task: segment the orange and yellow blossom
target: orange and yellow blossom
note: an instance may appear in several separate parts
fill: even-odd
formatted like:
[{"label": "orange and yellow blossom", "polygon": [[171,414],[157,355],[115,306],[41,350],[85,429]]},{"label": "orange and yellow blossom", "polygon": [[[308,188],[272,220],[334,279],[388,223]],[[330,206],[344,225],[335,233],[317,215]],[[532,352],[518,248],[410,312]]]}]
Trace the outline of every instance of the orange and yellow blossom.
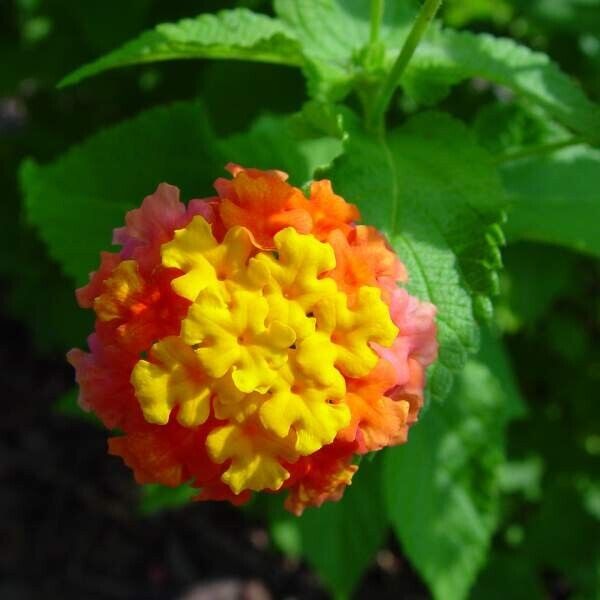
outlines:
[{"label": "orange and yellow blossom", "polygon": [[109,439],[109,450],[132,468],[138,482],[176,486],[188,481],[199,490],[198,499],[228,500],[239,505],[254,492],[288,490],[286,507],[297,515],[309,506],[340,498],[357,468],[355,456],[405,442],[409,425],[415,421],[423,401],[424,370],[436,357],[435,307],[414,298],[396,285],[407,281],[406,269],[377,230],[357,224],[358,210],[333,192],[330,181],[312,182],[309,197],[288,183],[285,173],[228,166],[233,178],[216,180],[217,197],[181,204],[177,189],[164,183],[136,209],[127,214],[125,227],[115,230],[114,241],[123,247],[118,254],[102,253],[101,267],[77,294],[80,304],[96,312],[96,331],[89,339],[90,353],[74,349],[67,355],[76,370],[82,408],[94,411],[109,428],[119,428],[123,434]]}]

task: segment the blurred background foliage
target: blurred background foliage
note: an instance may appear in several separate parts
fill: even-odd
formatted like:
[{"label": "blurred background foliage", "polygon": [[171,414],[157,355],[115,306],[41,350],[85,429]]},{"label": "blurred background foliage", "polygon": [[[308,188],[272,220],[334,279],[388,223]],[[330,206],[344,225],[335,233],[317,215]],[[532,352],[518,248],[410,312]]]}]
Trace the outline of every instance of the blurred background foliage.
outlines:
[{"label": "blurred background foliage", "polygon": [[[509,193],[529,199],[528,209],[507,223],[500,292],[478,356],[469,360],[446,401],[425,413],[430,426],[412,430],[410,443],[383,458],[365,459],[356,481],[339,504],[308,511],[300,521],[284,513],[277,499],[258,499],[245,510],[235,532],[265,531],[267,542],[248,551],[274,556],[274,570],[298,575],[265,580],[274,596],[335,597],[478,598],[600,598],[600,410],[597,402],[600,385],[600,235],[594,237],[600,221],[600,159],[571,148],[555,162],[536,157],[502,166],[502,178]],[[129,185],[128,171],[135,168],[137,146],[149,140],[187,158],[178,182],[189,197],[199,168],[212,180],[232,152],[251,160],[255,148],[245,149],[235,136],[252,126],[269,141],[282,126],[277,116],[299,111],[308,96],[300,72],[281,66],[218,61],[181,61],[150,64],[104,74],[58,91],[55,84],[65,75],[158,23],[239,5],[271,14],[270,2],[119,0],[76,2],[69,0],[0,0],[0,176],[3,204],[0,271],[1,313],[11,348],[2,354],[6,403],[23,405],[3,427],[12,427],[1,472],[20,489],[33,485],[38,472],[23,477],[11,461],[32,451],[16,430],[28,430],[31,418],[53,430],[48,443],[68,445],[76,437],[78,451],[121,471],[122,508],[141,527],[157,527],[167,538],[173,526],[185,530],[199,507],[187,507],[176,521],[167,511],[188,502],[190,489],[168,490],[155,485],[137,489],[119,464],[103,455],[102,443],[85,452],[80,447],[102,435],[91,418],[83,423],[62,357],[68,348],[82,344],[92,324],[90,316],[76,308],[73,292],[78,265],[59,267],[27,220],[17,174],[24,159],[44,165],[99,131],[164,103],[201,99],[213,144],[199,148],[185,146],[185,122],[170,121],[168,138],[139,122],[144,136],[134,142],[135,128],[122,133],[121,144],[132,144],[128,163],[110,169],[116,179],[97,183],[105,189]],[[590,98],[600,102],[600,2],[596,0],[446,0],[440,17],[450,26],[509,37],[544,52],[577,79]],[[562,130],[533,107],[476,78],[456,86],[440,106],[472,127],[480,144],[499,156],[561,136]],[[176,573],[159,581],[144,570],[129,596],[116,585],[87,589],[60,574],[60,560],[56,560],[53,574],[28,566],[32,545],[3,550],[0,568],[7,585],[0,596],[64,590],[62,597],[172,597],[191,580]],[[281,152],[304,179],[336,148],[296,145],[283,138]],[[214,556],[199,577],[260,575],[259,567],[216,568]],[[215,519],[208,535],[229,537],[233,508],[207,515]],[[548,214],[543,230],[527,231],[541,206],[536,196],[542,188],[557,202],[543,205]],[[5,518],[15,518],[21,495],[3,496]],[[565,211],[565,201],[589,206],[589,220]],[[86,461],[82,477],[101,482],[104,472]],[[72,250],[73,261],[88,264],[85,247]],[[63,181],[56,170],[56,194],[71,193]],[[129,578],[98,565],[106,571],[104,580]],[[400,100],[403,110],[418,110],[405,95]],[[78,228],[78,207],[73,206],[70,227]],[[146,193],[132,186],[132,205]],[[82,167],[81,178],[87,184],[95,176]],[[11,352],[23,358],[23,365],[13,363]],[[39,558],[54,551],[37,548]],[[42,544],[36,534],[27,541]]]}]

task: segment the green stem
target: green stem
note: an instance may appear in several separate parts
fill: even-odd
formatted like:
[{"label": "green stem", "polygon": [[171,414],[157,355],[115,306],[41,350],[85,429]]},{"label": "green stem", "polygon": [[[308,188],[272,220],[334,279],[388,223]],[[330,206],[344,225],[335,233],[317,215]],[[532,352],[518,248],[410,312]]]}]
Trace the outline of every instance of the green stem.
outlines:
[{"label": "green stem", "polygon": [[371,0],[370,23],[370,45],[372,46],[378,42],[381,25],[384,9],[384,0]]},{"label": "green stem", "polygon": [[518,160],[524,158],[546,154],[571,146],[590,143],[590,140],[583,136],[574,136],[566,140],[527,147],[517,151],[494,157],[494,164],[498,165]]},{"label": "green stem", "polygon": [[442,3],[442,0],[425,0],[397,58],[393,66],[376,97],[369,115],[368,124],[372,129],[383,130],[384,116],[396,88],[419,43]]}]

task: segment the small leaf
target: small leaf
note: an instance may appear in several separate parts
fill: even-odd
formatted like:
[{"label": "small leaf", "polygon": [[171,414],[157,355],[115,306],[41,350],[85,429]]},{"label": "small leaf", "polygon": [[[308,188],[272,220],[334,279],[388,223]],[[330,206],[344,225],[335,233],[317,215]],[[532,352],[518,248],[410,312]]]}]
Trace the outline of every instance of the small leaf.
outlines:
[{"label": "small leaf", "polygon": [[[345,0],[275,0],[275,11],[282,21],[293,31],[301,46],[306,61],[304,67],[310,94],[320,100],[340,100],[361,80],[360,68],[364,50],[369,42],[370,16],[370,3],[365,1]],[[415,12],[415,2],[405,0],[401,2],[386,2],[381,28],[380,37],[383,43],[400,46],[407,33]]]},{"label": "small leaf", "polygon": [[487,153],[476,144],[464,125],[443,114],[427,113],[411,119],[402,127],[390,132],[386,138],[367,135],[348,116],[346,126],[349,132],[344,154],[336,160],[330,173],[337,191],[360,207],[364,222],[376,226],[385,232],[409,270],[409,290],[421,299],[432,302],[437,306],[438,338],[440,342],[440,355],[430,374],[429,390],[432,397],[440,400],[448,393],[453,373],[461,369],[469,354],[477,350],[478,330],[474,314],[475,308],[488,316],[489,296],[497,291],[497,269],[501,263],[498,246],[502,239],[498,223],[505,200],[498,176]]},{"label": "small leaf", "polygon": [[342,140],[345,136],[342,111],[340,106],[311,100],[305,103],[300,112],[294,115],[291,120],[293,129],[302,137],[308,138],[326,136]]},{"label": "small leaf", "polygon": [[255,13],[243,8],[222,11],[216,14],[202,14],[192,19],[185,19],[175,23],[163,23],[97,60],[81,67],[63,79],[58,86],[70,85],[89,77],[110,69],[144,63],[176,59],[212,58],[217,59],[234,59],[292,65],[302,65],[302,59],[298,45],[289,30],[279,21],[264,15]]},{"label": "small leaf", "polygon": [[157,484],[146,484],[141,487],[141,497],[139,507],[141,514],[146,515],[151,515],[162,511],[181,507],[189,503],[194,496],[198,494],[198,490],[187,484],[183,484],[177,487],[173,488]]},{"label": "small leaf", "polygon": [[508,420],[522,413],[522,402],[499,343],[488,335],[484,336],[483,353],[476,359],[471,359],[459,377],[455,388],[446,402],[429,410],[411,430],[409,442],[403,446],[386,451],[384,466],[384,483],[388,514],[405,553],[428,584],[436,600],[460,600],[466,597],[476,575],[485,562],[490,541],[498,521],[499,469],[504,459],[504,430]]},{"label": "small leaf", "polygon": [[288,117],[264,115],[255,121],[249,130],[221,141],[218,145],[222,155],[229,161],[258,168],[283,170],[290,175],[290,181],[295,185],[301,185],[313,178],[316,170],[327,167],[342,152],[342,142],[334,136],[324,136],[321,132],[320,137],[300,139],[294,126],[293,120]]}]

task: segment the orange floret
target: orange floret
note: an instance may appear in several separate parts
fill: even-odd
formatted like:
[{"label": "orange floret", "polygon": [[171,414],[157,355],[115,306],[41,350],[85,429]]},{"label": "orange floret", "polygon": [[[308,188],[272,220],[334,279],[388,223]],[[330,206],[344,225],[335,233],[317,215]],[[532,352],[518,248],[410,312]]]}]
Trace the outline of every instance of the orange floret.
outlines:
[{"label": "orange floret", "polygon": [[190,304],[188,300],[177,295],[172,289],[171,281],[180,274],[177,270],[159,267],[154,270],[151,276],[143,277],[139,271],[138,262],[131,260],[124,260],[114,270],[110,277],[105,280],[93,304],[97,317],[97,329],[104,338],[112,336],[117,342],[133,352],[145,351],[156,340],[179,332],[181,320],[185,317]]},{"label": "orange floret", "polygon": [[285,508],[299,517],[307,507],[318,507],[327,501],[338,501],[342,496],[347,486],[351,483],[354,474],[359,467],[351,462],[357,449],[354,443],[336,442],[323,448],[311,456],[300,460],[294,465],[290,466],[292,476],[288,487],[289,493],[285,501]]},{"label": "orange floret", "polygon": [[410,407],[408,402],[402,399],[394,400],[387,395],[394,387],[396,378],[393,366],[387,360],[381,359],[369,375],[363,378],[349,381],[345,400],[349,405],[352,417],[349,426],[338,435],[339,439],[347,441],[357,441],[357,451],[361,454],[381,449],[386,446],[392,446],[403,441],[407,428],[406,424]]},{"label": "orange floret", "polygon": [[215,187],[221,200],[219,207],[219,214],[226,228],[230,228],[239,225],[248,229],[252,234],[258,246],[262,248],[273,248],[273,237],[279,231],[289,225],[301,233],[311,232],[312,222],[308,208],[308,202],[301,191],[286,182],[287,176],[279,171],[262,171],[254,169],[246,169],[230,164],[227,168],[234,176],[233,180],[221,178],[215,182]]},{"label": "orange floret", "polygon": [[390,248],[382,234],[372,227],[358,225],[346,234],[339,230],[335,230],[329,234],[328,241],[333,246],[336,257],[336,267],[330,274],[340,288],[349,293],[363,285],[377,286],[381,288],[385,299],[389,304],[391,292],[397,288],[398,283],[405,283],[407,279],[407,273],[403,264]]},{"label": "orange floret", "polygon": [[337,231],[347,235],[352,229],[352,223],[361,218],[357,206],[348,203],[340,196],[334,193],[330,180],[321,180],[312,182],[310,189],[310,194],[308,208],[313,224],[311,232],[320,240],[326,240],[330,232]]},{"label": "orange floret", "polygon": [[84,286],[76,290],[76,298],[80,307],[85,308],[92,308],[95,299],[102,293],[104,286],[104,282],[112,273],[117,267],[122,260],[120,254],[105,252],[100,252],[100,267],[95,271],[90,273],[89,277],[90,281]]}]

